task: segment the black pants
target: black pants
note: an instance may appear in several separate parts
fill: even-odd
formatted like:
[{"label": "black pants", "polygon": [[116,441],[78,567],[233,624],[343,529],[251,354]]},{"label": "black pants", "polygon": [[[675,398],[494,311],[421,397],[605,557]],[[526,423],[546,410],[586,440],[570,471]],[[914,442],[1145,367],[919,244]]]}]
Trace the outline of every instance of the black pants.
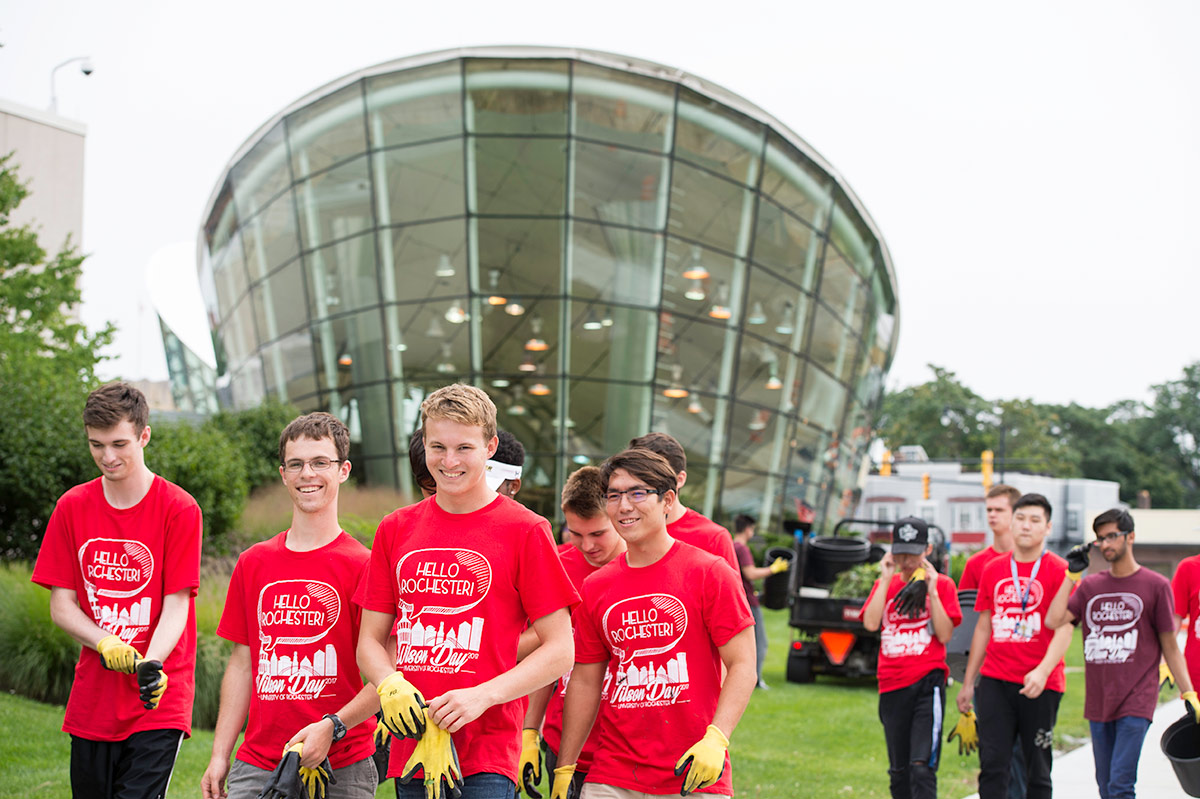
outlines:
[{"label": "black pants", "polygon": [[1018,741],[1025,761],[1027,799],[1049,799],[1052,795],[1051,768],[1052,762],[1053,730],[1062,693],[1045,689],[1035,700],[1019,695],[1022,686],[1016,683],[984,677],[979,681],[975,694],[980,748],[980,766],[979,791],[980,799],[1006,799],[1008,795],[1013,744]]},{"label": "black pants", "polygon": [[945,675],[940,669],[931,672],[910,686],[881,694],[879,701],[879,716],[883,725],[889,760],[890,791],[893,799],[936,799],[937,791],[936,772],[940,761],[941,737],[945,699]]},{"label": "black pants", "polygon": [[70,771],[73,799],[162,799],[166,794],[183,735],[181,730],[149,730],[135,733],[121,742],[96,741],[72,735]]}]

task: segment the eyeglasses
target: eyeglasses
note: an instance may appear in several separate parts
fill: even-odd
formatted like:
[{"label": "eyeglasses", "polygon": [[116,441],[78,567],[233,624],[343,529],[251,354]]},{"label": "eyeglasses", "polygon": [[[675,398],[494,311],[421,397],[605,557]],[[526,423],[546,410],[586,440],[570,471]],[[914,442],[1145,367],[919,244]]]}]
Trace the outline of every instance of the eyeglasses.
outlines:
[{"label": "eyeglasses", "polygon": [[619,503],[622,496],[627,496],[634,504],[639,504],[647,500],[651,495],[660,494],[659,490],[646,488],[636,488],[623,491],[608,491],[605,495],[605,499],[608,504],[615,504]]},{"label": "eyeglasses", "polygon": [[1108,543],[1116,541],[1118,538],[1126,536],[1134,531],[1118,531],[1120,532],[1115,532],[1102,536],[1097,536],[1096,543],[1099,544]]},{"label": "eyeglasses", "polygon": [[293,474],[300,473],[307,464],[315,472],[322,472],[327,470],[335,463],[340,463],[342,459],[315,458],[308,461],[294,460],[287,461],[283,466],[285,472]]}]

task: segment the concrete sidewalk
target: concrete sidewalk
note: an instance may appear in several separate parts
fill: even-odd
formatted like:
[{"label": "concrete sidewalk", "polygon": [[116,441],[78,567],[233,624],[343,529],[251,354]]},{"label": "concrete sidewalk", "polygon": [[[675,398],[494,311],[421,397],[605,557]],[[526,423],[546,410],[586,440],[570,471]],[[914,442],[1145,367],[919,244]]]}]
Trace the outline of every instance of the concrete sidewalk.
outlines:
[{"label": "concrete sidewalk", "polygon": [[[1178,783],[1173,767],[1162,752],[1160,742],[1163,732],[1184,714],[1183,703],[1176,698],[1159,705],[1143,746],[1138,772],[1137,795],[1149,799],[1189,799]],[[1055,758],[1052,771],[1055,799],[1097,799],[1099,795],[1094,773],[1094,762],[1090,744],[1086,744]],[[964,799],[978,799],[977,793]]]}]

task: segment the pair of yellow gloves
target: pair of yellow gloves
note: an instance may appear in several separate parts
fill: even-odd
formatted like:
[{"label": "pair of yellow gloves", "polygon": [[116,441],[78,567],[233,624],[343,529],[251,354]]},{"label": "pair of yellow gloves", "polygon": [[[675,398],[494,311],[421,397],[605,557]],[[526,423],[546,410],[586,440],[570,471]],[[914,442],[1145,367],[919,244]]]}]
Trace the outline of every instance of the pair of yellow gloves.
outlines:
[{"label": "pair of yellow gloves", "polygon": [[332,767],[328,758],[316,767],[304,767],[300,763],[303,752],[303,741],[286,748],[281,760],[256,798],[257,799],[326,799],[329,784],[336,784]]},{"label": "pair of yellow gloves", "polygon": [[426,703],[419,692],[398,670],[381,682],[377,688],[381,707],[382,717],[376,730],[376,741],[380,741],[390,734],[400,738],[412,738],[417,740],[416,748],[406,763],[400,782],[407,785],[417,770],[424,770],[425,799],[449,799],[460,795],[464,782],[460,764],[450,733],[441,728],[429,718]]},{"label": "pair of yellow gloves", "polygon": [[105,668],[125,674],[136,674],[140,698],[145,709],[153,709],[157,707],[167,687],[168,679],[161,661],[144,659],[136,649],[116,635],[109,635],[98,641],[96,647]]}]

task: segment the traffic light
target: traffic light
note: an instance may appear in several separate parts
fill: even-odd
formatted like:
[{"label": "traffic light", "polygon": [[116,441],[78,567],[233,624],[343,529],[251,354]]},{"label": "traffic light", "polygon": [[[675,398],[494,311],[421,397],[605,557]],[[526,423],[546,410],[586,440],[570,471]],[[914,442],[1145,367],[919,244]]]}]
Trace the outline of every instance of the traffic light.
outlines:
[{"label": "traffic light", "polygon": [[891,459],[892,455],[890,450],[884,450],[881,461],[879,474],[882,476],[891,476],[892,472],[892,468]]},{"label": "traffic light", "polygon": [[925,501],[930,499],[930,474],[927,472],[922,474],[922,497]]},{"label": "traffic light", "polygon": [[993,484],[993,470],[994,454],[992,450],[984,450],[981,455],[981,464],[982,484],[986,492],[990,490]]}]

